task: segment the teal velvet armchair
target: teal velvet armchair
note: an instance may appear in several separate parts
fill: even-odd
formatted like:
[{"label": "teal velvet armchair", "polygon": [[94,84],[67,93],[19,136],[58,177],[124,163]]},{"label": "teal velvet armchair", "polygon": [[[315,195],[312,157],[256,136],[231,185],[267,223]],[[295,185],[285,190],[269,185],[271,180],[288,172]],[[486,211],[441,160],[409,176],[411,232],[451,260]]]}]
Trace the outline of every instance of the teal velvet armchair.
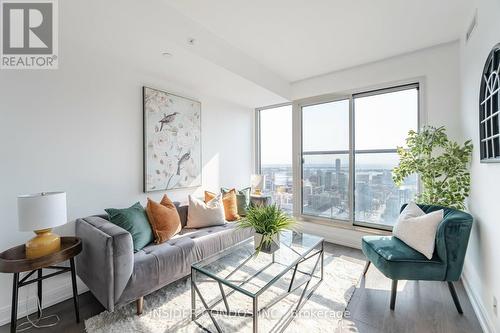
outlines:
[{"label": "teal velvet armchair", "polygon": [[[391,236],[365,236],[362,240],[362,250],[368,260],[364,273],[368,270],[370,263],[377,267],[384,275],[393,280],[392,284],[390,308],[394,311],[398,280],[417,280],[446,281],[458,312],[463,313],[453,282],[459,279],[462,271],[473,220],[470,214],[455,209],[438,206],[426,205],[418,205],[426,214],[440,209],[444,209],[444,218],[438,226],[436,235],[434,255],[430,260],[395,237]],[[407,206],[403,205],[402,210]]]}]

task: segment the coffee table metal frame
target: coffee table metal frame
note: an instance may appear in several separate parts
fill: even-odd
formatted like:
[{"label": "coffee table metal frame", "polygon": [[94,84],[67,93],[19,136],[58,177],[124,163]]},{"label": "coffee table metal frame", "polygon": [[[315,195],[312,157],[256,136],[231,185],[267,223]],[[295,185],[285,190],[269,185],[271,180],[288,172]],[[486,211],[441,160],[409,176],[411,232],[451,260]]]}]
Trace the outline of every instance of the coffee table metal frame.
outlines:
[{"label": "coffee table metal frame", "polygon": [[[279,326],[272,331],[283,332],[288,326],[317,288],[323,279],[324,273],[324,238],[319,238],[318,243],[303,254],[296,252],[299,256],[291,265],[285,265],[274,260],[276,255],[272,254],[272,262],[267,265],[237,285],[232,284],[227,281],[231,276],[240,270],[248,261],[254,257],[255,253],[246,258],[243,262],[226,276],[222,278],[200,269],[194,263],[191,268],[191,284],[192,320],[195,321],[206,313],[207,313],[218,332],[222,333],[223,331],[213,314],[232,316],[248,317],[253,319],[253,332],[258,333],[258,322],[259,314],[269,309],[277,303],[296,291],[303,286],[300,297],[291,313],[286,313],[281,320],[287,319],[282,322],[278,322]],[[256,293],[252,293],[242,288],[241,287],[262,273],[273,264],[279,264],[287,267]],[[282,294],[260,309],[258,299],[262,294],[292,269],[293,269],[292,277],[287,291]],[[203,280],[203,282],[213,282],[217,283],[221,296],[209,303],[205,299],[199,289],[196,274],[201,274],[207,276],[209,280]],[[235,292],[239,292],[251,298],[253,304],[251,312],[235,311],[231,309],[227,298]],[[316,258],[315,264],[309,272],[299,269],[299,265],[313,258]],[[303,274],[308,277],[298,285],[294,286],[294,284],[297,273]],[[201,312],[196,313],[196,294],[200,299],[204,308]],[[251,240],[246,240],[227,249],[220,253],[225,253]],[[225,310],[218,310],[213,308],[222,302],[224,303]],[[310,283],[313,278],[319,278],[318,282],[310,288]],[[320,276],[314,275],[319,264],[320,266]],[[228,286],[231,290],[226,293],[222,285]],[[279,246],[286,246],[283,242]]]}]

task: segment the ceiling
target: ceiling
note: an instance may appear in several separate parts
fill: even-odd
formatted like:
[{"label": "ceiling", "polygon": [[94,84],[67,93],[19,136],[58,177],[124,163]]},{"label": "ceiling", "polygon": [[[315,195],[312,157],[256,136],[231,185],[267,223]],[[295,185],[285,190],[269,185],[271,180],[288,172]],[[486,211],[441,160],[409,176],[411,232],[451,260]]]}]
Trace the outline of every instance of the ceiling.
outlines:
[{"label": "ceiling", "polygon": [[[61,15],[64,19],[60,32],[61,45],[65,46],[65,63],[82,59],[90,59],[104,65],[110,70],[116,70],[118,75],[125,73],[135,73],[140,79],[138,83],[154,87],[204,102],[206,97],[212,97],[214,102],[222,100],[241,107],[255,108],[257,106],[281,103],[287,100],[289,92],[289,83],[285,81],[274,82],[276,78],[252,63],[245,54],[236,52],[230,47],[222,43],[214,36],[187,19],[163,0],[150,0],[146,6],[143,1],[105,1],[93,0],[90,5],[87,1],[61,2]],[[193,35],[201,38],[195,45],[189,45],[186,38]],[[241,71],[235,64],[236,60],[246,68],[250,68],[252,73]],[[60,66],[67,68],[81,68],[76,64],[72,66]],[[169,52],[172,56],[163,56],[165,52]],[[212,52],[212,47],[222,54]],[[117,3],[121,7],[117,15]],[[99,10],[93,10],[98,3]],[[117,80],[116,76],[109,80]],[[92,56],[98,52],[98,57]],[[253,72],[260,74],[252,76]]]},{"label": "ceiling", "polygon": [[256,61],[285,80],[291,82],[375,61],[458,39],[465,32],[465,28],[473,13],[472,0],[423,0],[415,1],[393,0],[316,0],[312,1],[300,0],[223,0],[211,1],[189,0],[165,0],[172,6],[187,17]]}]

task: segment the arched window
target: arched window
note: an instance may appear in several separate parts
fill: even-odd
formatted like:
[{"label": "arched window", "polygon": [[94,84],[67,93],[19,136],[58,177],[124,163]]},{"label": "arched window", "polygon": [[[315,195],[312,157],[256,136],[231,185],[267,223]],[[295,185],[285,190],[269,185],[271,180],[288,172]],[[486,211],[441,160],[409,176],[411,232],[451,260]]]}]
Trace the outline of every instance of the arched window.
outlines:
[{"label": "arched window", "polygon": [[497,44],[493,49],[489,55],[485,65],[481,81],[480,96],[480,152],[481,162],[500,162],[500,125],[499,127],[500,116],[500,44]]}]

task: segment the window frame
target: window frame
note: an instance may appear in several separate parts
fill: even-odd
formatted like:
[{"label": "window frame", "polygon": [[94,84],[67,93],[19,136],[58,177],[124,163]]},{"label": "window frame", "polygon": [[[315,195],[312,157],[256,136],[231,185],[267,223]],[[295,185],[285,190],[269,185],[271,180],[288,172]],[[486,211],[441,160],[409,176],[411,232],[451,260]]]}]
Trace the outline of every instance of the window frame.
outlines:
[{"label": "window frame", "polygon": [[[490,83],[494,76],[500,75],[500,70],[494,67],[495,60],[500,58],[500,43],[498,43],[492,49],[485,63],[482,75],[480,86],[479,111],[479,151],[480,163],[500,163],[500,157],[495,152],[495,146],[500,145],[500,129],[498,128],[494,131],[495,117],[497,117],[497,126],[500,115],[500,110],[495,110],[496,107],[493,102],[496,98],[498,104],[500,97],[500,82],[496,81]],[[490,133],[486,130],[486,127],[489,127]],[[490,152],[490,141],[492,148],[492,152]]]},{"label": "window frame", "polygon": [[[309,219],[329,221],[335,221],[341,223],[350,223],[353,219],[353,211],[354,197],[350,190],[353,179],[353,176],[351,168],[352,161],[351,159],[354,140],[351,130],[354,121],[352,112],[353,106],[353,100],[350,95],[323,95],[325,96],[314,97],[297,104],[298,110],[294,109],[294,113],[300,113],[300,131],[299,144],[300,148],[299,155],[299,164],[297,167],[299,171],[299,182],[300,201],[294,200],[294,216],[298,216],[305,219]],[[349,216],[348,220],[336,219],[318,216],[304,213],[303,208],[304,187],[302,185],[304,171],[303,167],[304,163],[303,157],[306,155],[333,155],[336,154],[347,154],[349,162],[348,191],[349,189]],[[335,102],[345,101],[349,100],[349,146],[347,150],[315,151],[303,151],[303,128],[302,124],[303,118],[303,108],[306,107]]]},{"label": "window frame", "polygon": [[[293,199],[293,216],[299,220],[336,227],[378,233],[392,230],[392,226],[387,226],[354,220],[355,190],[354,186],[355,176],[355,154],[364,152],[371,153],[394,153],[396,149],[381,149],[355,150],[354,97],[364,97],[410,89],[415,86],[418,90],[418,101],[417,122],[418,130],[427,123],[427,115],[425,105],[425,77],[420,77],[414,78],[345,91],[340,93],[335,93],[299,99],[289,103],[283,103],[257,108],[255,110],[255,170],[258,174],[261,170],[260,159],[260,111],[273,108],[292,105],[292,155]],[[302,184],[303,168],[303,153],[302,108],[318,104],[334,102],[349,99],[349,173],[348,177],[349,199],[349,220],[342,220],[311,215],[303,213],[303,188]],[[417,190],[421,191],[421,182],[417,179]],[[334,151],[324,151],[330,154]]]},{"label": "window frame", "polygon": [[[420,87],[418,83],[411,83],[409,84],[400,85],[387,88],[383,88],[365,92],[353,94],[352,96],[353,102],[352,110],[354,120],[356,111],[354,105],[354,100],[357,98],[367,97],[413,89],[417,89],[418,96],[417,103],[417,130],[419,130],[421,125],[420,120]],[[355,124],[353,121],[353,127],[349,129],[353,132],[354,154],[352,169],[353,167],[353,181],[355,181],[356,159],[356,154],[370,154],[393,153],[397,153],[397,148],[377,149],[355,149]],[[355,218],[355,190],[356,192],[355,183],[351,189],[353,193],[353,204],[352,208],[353,212],[352,223],[357,226],[387,230],[392,231],[392,226],[357,220]],[[419,189],[419,180],[417,177],[417,189]]]},{"label": "window frame", "polygon": [[[293,116],[293,102],[287,102],[285,103],[275,104],[263,107],[256,108],[255,111],[255,141],[255,150],[254,148],[255,154],[255,173],[260,174],[261,172],[261,137],[260,132],[261,128],[260,119],[261,121],[260,112],[262,111],[288,106],[292,106],[292,118]],[[293,168],[293,157],[292,155],[292,170]],[[292,130],[292,137],[293,135],[293,128]]]},{"label": "window frame", "polygon": [[[261,162],[261,137],[260,133],[261,129],[261,112],[267,110],[288,106],[292,107],[291,111],[292,113],[292,126],[293,128],[293,104],[294,103],[290,102],[275,104],[263,107],[256,108],[255,111],[254,125],[255,131],[255,138],[254,142],[255,146],[254,152],[255,156],[254,158],[255,162],[254,171],[257,175],[262,173]],[[292,185],[292,190],[294,198],[295,196],[295,175],[294,171],[295,165],[293,157],[294,157],[293,137],[294,133],[292,128]],[[295,199],[293,199],[293,208],[292,215],[296,214],[295,213]]]}]

